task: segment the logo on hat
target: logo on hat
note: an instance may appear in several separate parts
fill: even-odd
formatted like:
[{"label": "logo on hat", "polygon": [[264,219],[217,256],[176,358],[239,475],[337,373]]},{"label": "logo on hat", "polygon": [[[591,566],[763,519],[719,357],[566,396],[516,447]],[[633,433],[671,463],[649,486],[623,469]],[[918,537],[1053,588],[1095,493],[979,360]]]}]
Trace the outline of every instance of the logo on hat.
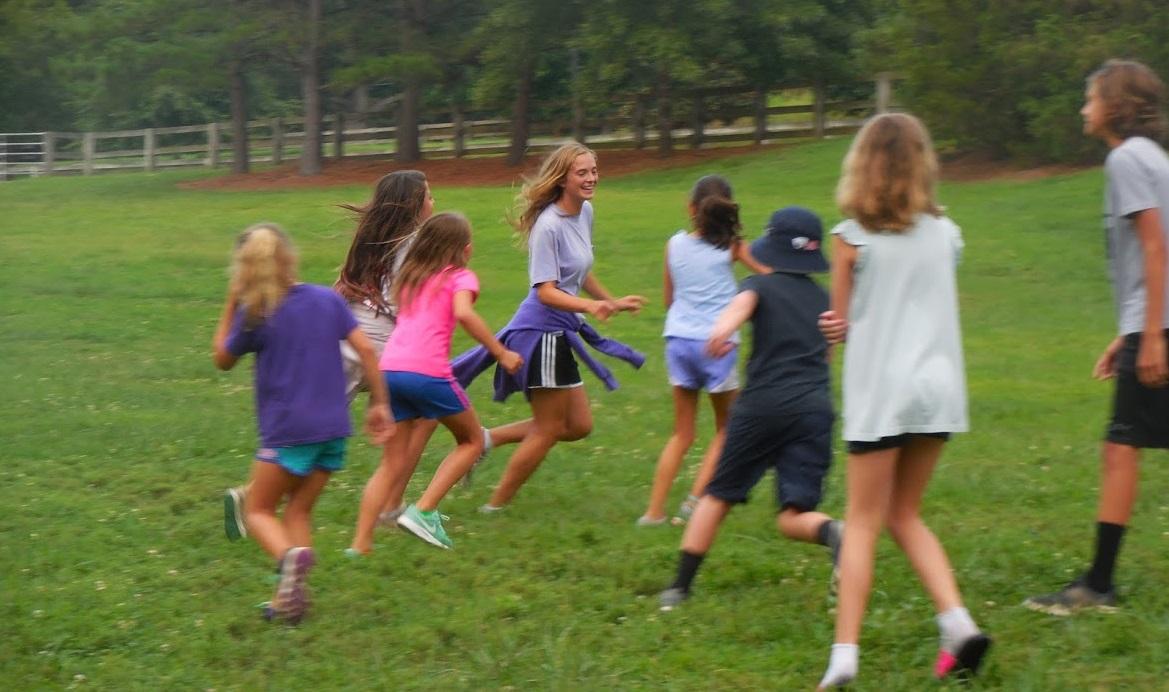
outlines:
[{"label": "logo on hat", "polygon": [[804,250],[813,251],[819,249],[819,242],[815,240],[812,240],[805,236],[799,236],[792,238],[791,243],[792,247],[797,250]]}]

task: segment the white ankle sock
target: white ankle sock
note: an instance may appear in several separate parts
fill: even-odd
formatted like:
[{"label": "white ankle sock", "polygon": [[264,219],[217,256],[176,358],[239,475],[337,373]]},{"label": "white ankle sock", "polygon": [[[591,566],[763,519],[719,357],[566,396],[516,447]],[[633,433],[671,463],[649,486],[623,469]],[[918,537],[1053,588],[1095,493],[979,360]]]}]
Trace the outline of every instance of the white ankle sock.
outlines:
[{"label": "white ankle sock", "polygon": [[484,456],[491,452],[493,448],[493,441],[489,429],[485,427],[482,427],[483,440],[484,444],[483,453]]},{"label": "white ankle sock", "polygon": [[942,650],[946,651],[952,654],[956,654],[958,649],[966,640],[975,635],[980,631],[968,612],[964,607],[955,607],[935,616],[940,632],[940,642]]},{"label": "white ankle sock", "polygon": [[859,648],[857,644],[849,644],[837,643],[832,645],[828,668],[819,684],[818,689],[843,686],[853,681],[857,675],[858,667]]}]

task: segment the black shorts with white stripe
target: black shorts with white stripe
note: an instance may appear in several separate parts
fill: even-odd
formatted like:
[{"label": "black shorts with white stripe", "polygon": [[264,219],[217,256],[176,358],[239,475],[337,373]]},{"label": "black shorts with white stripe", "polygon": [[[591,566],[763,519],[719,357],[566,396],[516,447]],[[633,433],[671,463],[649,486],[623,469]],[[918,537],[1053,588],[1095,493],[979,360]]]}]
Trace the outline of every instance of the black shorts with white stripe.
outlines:
[{"label": "black shorts with white stripe", "polygon": [[566,337],[562,331],[544,333],[528,365],[528,388],[567,388],[578,387],[583,384],[578,365]]}]

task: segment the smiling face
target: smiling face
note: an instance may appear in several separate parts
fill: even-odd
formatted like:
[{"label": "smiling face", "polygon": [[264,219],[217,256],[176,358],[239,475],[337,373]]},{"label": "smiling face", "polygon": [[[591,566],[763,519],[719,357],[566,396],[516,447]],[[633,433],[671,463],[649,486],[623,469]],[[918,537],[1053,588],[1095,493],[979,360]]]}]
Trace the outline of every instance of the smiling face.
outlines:
[{"label": "smiling face", "polygon": [[562,200],[573,207],[593,198],[596,186],[599,179],[596,158],[591,154],[582,154],[575,157],[562,183]]}]

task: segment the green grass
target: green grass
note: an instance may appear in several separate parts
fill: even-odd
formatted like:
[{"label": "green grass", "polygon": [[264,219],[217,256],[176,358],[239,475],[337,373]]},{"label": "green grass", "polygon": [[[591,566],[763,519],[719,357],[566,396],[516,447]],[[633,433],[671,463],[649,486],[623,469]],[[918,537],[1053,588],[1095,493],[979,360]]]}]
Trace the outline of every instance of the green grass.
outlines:
[{"label": "green grass", "polygon": [[[255,442],[249,367],[218,374],[209,361],[209,341],[223,294],[229,245],[238,229],[265,218],[286,225],[300,245],[305,280],[328,283],[344,255],[352,225],[335,204],[366,200],[367,187],[244,193],[178,190],[175,183],[207,174],[186,172],[24,180],[0,184],[0,508],[0,679],[8,690],[85,686],[107,689],[406,688],[644,689],[811,688],[823,670],[833,630],[825,596],[829,567],[820,548],[781,541],[774,533],[769,485],[729,518],[686,606],[666,617],[656,612],[655,596],[673,574],[679,531],[633,529],[672,420],[661,354],[660,248],[684,222],[685,191],[699,174],[718,170],[732,179],[752,238],[775,207],[800,202],[836,222],[831,196],[846,141],[836,140],[603,182],[596,204],[596,273],[614,292],[650,294],[655,301],[640,317],[619,316],[603,329],[651,354],[641,372],[615,365],[624,387],[610,394],[589,380],[597,427],[589,440],[558,446],[507,513],[477,515],[507,456],[496,453],[470,490],[455,489],[442,505],[457,549],[441,552],[403,535],[382,532],[375,555],[358,563],[344,560],[361,487],[376,463],[377,451],[355,437],[347,469],[332,481],[317,508],[316,609],[300,629],[266,625],[252,606],[267,597],[270,562],[253,543],[222,539],[219,493],[244,478]],[[1111,390],[1089,379],[1090,366],[1114,329],[1099,218],[1102,178],[1096,171],[1035,181],[944,185],[942,195],[968,240],[960,276],[973,431],[949,445],[927,499],[927,518],[946,544],[973,614],[998,640],[977,689],[1163,689],[1169,630],[1169,502],[1159,499],[1169,479],[1164,454],[1153,454],[1118,574],[1128,598],[1123,613],[1059,621],[1020,609],[1024,596],[1058,586],[1084,564],[1092,537],[1098,443]],[[863,642],[860,690],[927,688],[936,644],[931,605],[893,545],[883,540]],[[513,189],[450,189],[435,180],[438,208],[464,210],[476,225],[474,268],[482,279],[481,315],[501,327],[525,289],[525,260],[502,221]],[[497,424],[525,414],[522,400],[493,405],[485,379],[470,390],[484,420]],[[415,497],[449,443],[438,436],[409,492]],[[830,478],[824,509],[841,512],[843,480],[839,466]],[[701,448],[697,446],[671,502],[681,497]]]}]

